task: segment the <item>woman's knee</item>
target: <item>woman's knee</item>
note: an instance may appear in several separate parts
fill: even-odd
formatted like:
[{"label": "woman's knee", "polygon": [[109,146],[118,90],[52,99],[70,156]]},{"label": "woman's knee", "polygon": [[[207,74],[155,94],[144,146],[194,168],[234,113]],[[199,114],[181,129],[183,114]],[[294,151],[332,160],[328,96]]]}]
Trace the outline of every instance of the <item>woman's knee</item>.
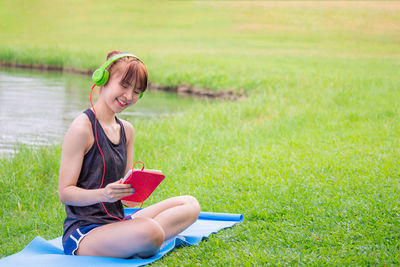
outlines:
[{"label": "woman's knee", "polygon": [[193,216],[193,217],[195,221],[198,217],[200,212],[200,205],[198,201],[195,197],[188,195],[184,196],[182,196],[183,200],[185,203],[185,204],[190,206],[191,215]]},{"label": "woman's knee", "polygon": [[165,237],[165,233],[162,227],[154,220],[150,218],[141,217],[141,218],[132,219],[141,223],[140,228],[141,226],[142,238],[143,242],[147,244],[148,245],[158,248],[163,244]]}]

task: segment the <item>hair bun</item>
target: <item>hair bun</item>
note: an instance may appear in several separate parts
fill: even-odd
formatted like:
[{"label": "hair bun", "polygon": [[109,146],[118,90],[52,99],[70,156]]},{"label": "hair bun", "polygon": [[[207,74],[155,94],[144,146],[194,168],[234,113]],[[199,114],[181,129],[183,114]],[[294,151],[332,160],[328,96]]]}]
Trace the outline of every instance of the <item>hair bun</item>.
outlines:
[{"label": "hair bun", "polygon": [[123,52],[116,50],[114,51],[113,51],[107,54],[107,60],[114,56],[118,54],[121,54]]}]

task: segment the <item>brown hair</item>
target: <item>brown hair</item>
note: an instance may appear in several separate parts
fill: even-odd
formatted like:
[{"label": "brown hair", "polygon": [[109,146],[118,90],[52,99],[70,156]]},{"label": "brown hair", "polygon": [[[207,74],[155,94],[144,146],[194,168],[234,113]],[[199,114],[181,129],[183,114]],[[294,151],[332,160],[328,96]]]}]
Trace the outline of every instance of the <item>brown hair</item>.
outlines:
[{"label": "brown hair", "polygon": [[[122,72],[122,78],[120,82],[121,85],[127,87],[134,86],[134,89],[136,89],[140,92],[144,92],[146,90],[148,83],[148,75],[146,67],[140,59],[134,57],[128,56],[129,57],[124,57],[117,60],[112,63],[108,68],[110,74],[110,78],[116,72]],[[115,55],[125,53],[120,51],[113,51],[107,54],[107,60]],[[121,64],[123,62],[126,64]]]}]

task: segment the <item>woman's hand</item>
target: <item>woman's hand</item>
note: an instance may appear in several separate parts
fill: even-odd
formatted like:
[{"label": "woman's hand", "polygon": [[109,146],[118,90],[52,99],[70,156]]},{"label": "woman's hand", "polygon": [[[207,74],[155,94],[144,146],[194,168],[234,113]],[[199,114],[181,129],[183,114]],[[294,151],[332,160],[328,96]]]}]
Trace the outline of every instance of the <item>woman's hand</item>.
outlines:
[{"label": "woman's hand", "polygon": [[103,202],[114,202],[122,198],[130,195],[134,193],[135,190],[130,187],[132,185],[126,184],[122,184],[121,181],[116,181],[116,182],[108,184],[105,188],[102,189],[103,197]]}]

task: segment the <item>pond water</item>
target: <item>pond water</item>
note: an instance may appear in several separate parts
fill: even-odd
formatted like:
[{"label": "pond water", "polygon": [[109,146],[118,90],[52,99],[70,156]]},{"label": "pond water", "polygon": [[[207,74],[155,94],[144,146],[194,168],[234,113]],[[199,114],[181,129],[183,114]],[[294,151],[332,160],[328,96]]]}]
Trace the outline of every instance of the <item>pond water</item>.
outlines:
[{"label": "pond water", "polygon": [[[43,72],[32,70],[1,68],[0,73],[0,155],[14,153],[16,144],[24,144],[38,146],[61,143],[64,135],[70,124],[74,118],[89,107],[89,96],[92,83],[89,76],[83,75],[54,72]],[[117,116],[124,119],[133,120],[155,118],[169,115],[184,111],[196,103],[207,100],[188,97],[181,97],[174,93],[147,90],[140,101]]]}]

